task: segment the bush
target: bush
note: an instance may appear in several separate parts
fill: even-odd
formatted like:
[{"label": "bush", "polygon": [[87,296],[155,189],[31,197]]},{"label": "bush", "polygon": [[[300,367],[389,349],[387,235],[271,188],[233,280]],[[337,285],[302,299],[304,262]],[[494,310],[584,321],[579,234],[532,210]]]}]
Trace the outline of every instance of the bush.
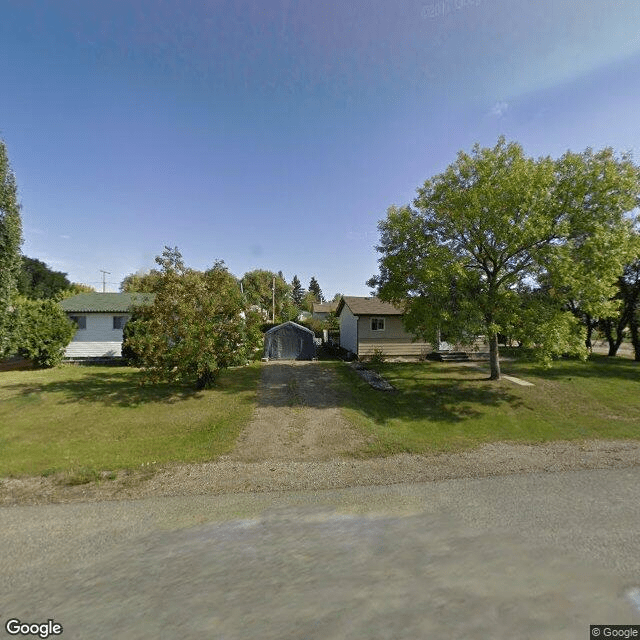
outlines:
[{"label": "bush", "polygon": [[15,310],[15,324],[17,352],[20,356],[33,361],[36,367],[54,367],[62,361],[65,349],[75,334],[76,329],[57,302],[50,300],[32,300],[22,299],[17,304]]},{"label": "bush", "polygon": [[369,362],[373,364],[382,364],[385,360],[386,357],[382,348],[376,347],[373,352],[373,355],[369,357]]},{"label": "bush", "polygon": [[138,321],[138,314],[134,311],[131,317],[126,323],[123,330],[123,339],[121,353],[124,363],[129,366],[138,367],[142,366],[142,361],[140,355],[134,346],[138,341],[138,344],[144,331],[144,325]]}]

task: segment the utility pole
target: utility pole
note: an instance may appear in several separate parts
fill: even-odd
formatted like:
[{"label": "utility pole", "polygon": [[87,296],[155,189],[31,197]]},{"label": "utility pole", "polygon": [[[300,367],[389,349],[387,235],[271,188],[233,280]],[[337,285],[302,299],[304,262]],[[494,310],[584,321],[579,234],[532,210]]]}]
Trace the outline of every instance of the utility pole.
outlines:
[{"label": "utility pole", "polygon": [[108,274],[112,273],[104,270],[100,270],[100,271],[103,275],[102,274],[103,286],[103,293],[106,292],[106,284],[105,275]]},{"label": "utility pole", "polygon": [[273,277],[272,288],[272,321],[275,325],[275,276]]}]

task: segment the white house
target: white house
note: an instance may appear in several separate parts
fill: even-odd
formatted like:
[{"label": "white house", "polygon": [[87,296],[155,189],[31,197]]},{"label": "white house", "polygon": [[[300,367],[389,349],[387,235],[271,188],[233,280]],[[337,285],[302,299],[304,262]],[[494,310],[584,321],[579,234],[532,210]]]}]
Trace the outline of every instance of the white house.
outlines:
[{"label": "white house", "polygon": [[422,341],[414,341],[412,335],[405,330],[402,321],[403,312],[392,304],[379,300],[376,296],[371,298],[350,296],[343,296],[338,304],[336,314],[340,323],[340,346],[362,358],[371,357],[376,349],[381,350],[387,357],[406,356],[416,357],[432,350],[432,346]]},{"label": "white house", "polygon": [[155,294],[123,293],[82,293],[61,301],[61,306],[71,320],[77,324],[78,328],[72,340],[65,351],[65,358],[98,358],[121,357],[121,351],[124,325],[131,316],[132,306],[150,304],[153,300]]}]

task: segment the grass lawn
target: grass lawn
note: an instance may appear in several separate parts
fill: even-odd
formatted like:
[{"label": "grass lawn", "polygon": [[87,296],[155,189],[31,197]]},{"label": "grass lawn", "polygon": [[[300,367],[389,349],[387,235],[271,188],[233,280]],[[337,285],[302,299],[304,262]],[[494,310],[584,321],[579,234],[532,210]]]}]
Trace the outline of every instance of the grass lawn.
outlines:
[{"label": "grass lawn", "polygon": [[139,370],[123,367],[104,367],[64,366],[50,370],[0,372],[0,476],[39,475],[62,471],[95,476],[99,471],[132,468],[151,463],[208,461],[231,450],[240,431],[249,421],[255,406],[257,382],[260,370],[258,364],[223,372],[215,389],[197,392],[188,386],[173,385],[139,386]]},{"label": "grass lawn", "polygon": [[488,380],[488,364],[484,365],[487,372],[450,363],[429,362],[417,363],[385,363],[374,368],[399,390],[396,394],[374,391],[345,365],[337,366],[345,392],[345,416],[369,433],[376,436],[376,441],[370,445],[367,455],[382,455],[400,452],[419,453],[460,450],[493,441],[536,443],[558,440],[591,439],[640,439],[640,365],[628,359],[594,356],[588,361],[559,360],[550,370],[526,361],[502,362],[503,373],[525,379],[536,386],[522,387],[503,379],[496,383]]}]

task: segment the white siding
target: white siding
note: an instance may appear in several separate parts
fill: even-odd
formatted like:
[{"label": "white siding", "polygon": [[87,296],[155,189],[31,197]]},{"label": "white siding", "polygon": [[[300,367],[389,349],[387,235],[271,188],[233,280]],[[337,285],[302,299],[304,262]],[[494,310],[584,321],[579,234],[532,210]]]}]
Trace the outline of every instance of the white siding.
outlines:
[{"label": "white siding", "polygon": [[357,340],[358,338],[358,317],[352,314],[348,306],[344,305],[340,314],[339,320],[340,322],[340,346],[345,349],[357,354],[358,350]]},{"label": "white siding", "polygon": [[83,313],[75,312],[69,315],[86,315],[86,329],[78,329],[71,342],[66,349],[65,354],[66,358],[87,357],[121,357],[121,347],[123,336],[123,330],[113,329],[113,316],[129,316],[129,314],[117,313]]}]

